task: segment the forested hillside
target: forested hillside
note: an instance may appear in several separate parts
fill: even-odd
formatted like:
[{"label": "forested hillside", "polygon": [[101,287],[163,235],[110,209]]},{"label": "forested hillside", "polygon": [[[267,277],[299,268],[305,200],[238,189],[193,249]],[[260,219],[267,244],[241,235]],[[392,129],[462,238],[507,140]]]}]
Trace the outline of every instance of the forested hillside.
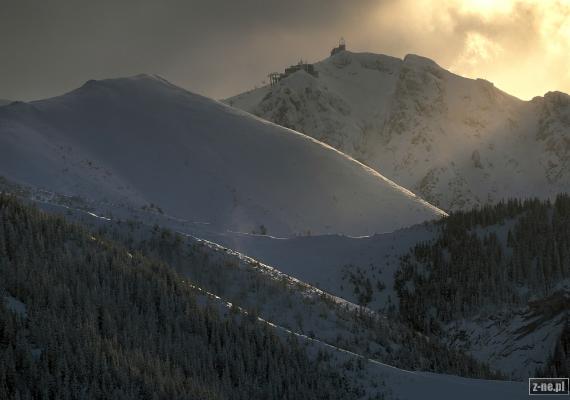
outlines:
[{"label": "forested hillside", "polygon": [[[497,306],[524,306],[530,301],[549,296],[562,288],[558,285],[565,279],[570,277],[570,196],[559,196],[553,204],[540,202],[536,200],[522,202],[514,201],[476,211],[455,213],[442,222],[441,234],[435,242],[418,244],[402,261],[402,268],[396,279],[396,289],[400,298],[400,313],[422,331],[430,333],[437,329],[436,321],[446,322],[454,319],[471,316],[484,310],[495,310]],[[503,229],[484,230],[488,225],[503,224]],[[504,220],[515,218],[507,224]],[[429,310],[437,310],[435,314]]]},{"label": "forested hillside", "polygon": [[152,258],[159,259],[189,278],[202,288],[218,295],[231,303],[280,326],[332,345],[400,368],[453,374],[479,378],[498,378],[485,363],[480,363],[459,351],[449,349],[437,340],[429,339],[403,324],[389,319],[384,315],[334,297],[324,292],[316,292],[314,288],[271,269],[252,259],[246,260],[220,249],[213,249],[200,242],[157,226],[151,228],[132,222],[103,224],[98,231],[99,234],[125,244],[128,248]]},{"label": "forested hillside", "polygon": [[197,304],[193,288],[165,264],[128,251],[119,245],[92,235],[82,228],[65,222],[62,218],[49,216],[19,203],[12,197],[0,194],[0,398],[5,399],[258,399],[354,399],[359,392],[348,387],[343,378],[324,361],[327,357],[309,358],[296,341],[277,337],[265,325],[251,318],[221,316],[218,309]]},{"label": "forested hillside", "polygon": [[[567,376],[568,354],[568,312],[570,305],[570,196],[560,194],[554,202],[533,200],[523,201],[511,201],[473,211],[455,213],[439,222],[440,232],[436,240],[416,245],[401,261],[401,268],[395,276],[395,289],[398,293],[400,317],[411,326],[429,335],[442,336],[448,328],[458,335],[455,339],[469,347],[468,329],[452,330],[453,323],[466,320],[479,321],[484,317],[501,315],[506,320],[521,320],[510,339],[520,340],[529,337],[542,325],[554,321],[548,336],[559,337],[546,346],[546,351],[551,352],[557,347],[551,364],[541,366],[552,375]],[[536,338],[528,343],[530,347],[543,343]]]}]

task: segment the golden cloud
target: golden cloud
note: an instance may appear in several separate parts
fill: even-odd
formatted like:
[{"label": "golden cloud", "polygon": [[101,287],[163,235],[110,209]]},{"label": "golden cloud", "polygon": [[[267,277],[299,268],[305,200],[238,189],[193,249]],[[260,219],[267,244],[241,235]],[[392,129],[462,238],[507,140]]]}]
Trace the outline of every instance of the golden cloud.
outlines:
[{"label": "golden cloud", "polygon": [[493,82],[500,88],[520,98],[528,99],[555,90],[570,92],[570,0],[396,0],[382,4],[372,15],[365,28],[353,31],[359,42],[362,32],[379,38],[377,52],[392,52],[400,56],[408,52],[423,54],[436,60],[443,66],[458,74],[470,77],[481,77]]}]

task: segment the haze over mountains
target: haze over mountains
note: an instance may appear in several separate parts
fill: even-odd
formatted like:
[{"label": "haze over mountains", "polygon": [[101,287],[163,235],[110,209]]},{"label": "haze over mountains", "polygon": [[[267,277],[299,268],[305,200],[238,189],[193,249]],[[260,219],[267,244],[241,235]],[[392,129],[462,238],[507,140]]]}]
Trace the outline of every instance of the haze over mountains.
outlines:
[{"label": "haze over mountains", "polygon": [[88,82],[77,90],[56,98],[28,103],[17,103],[0,109],[0,172],[10,180],[68,195],[75,195],[109,204],[128,204],[134,207],[147,207],[182,219],[209,224],[217,230],[261,231],[277,235],[336,233],[359,235],[388,231],[441,216],[442,212],[379,174],[335,150],[306,136],[264,121],[215,101],[190,93],[156,77],[142,75],[130,78]]},{"label": "haze over mountains", "polygon": [[316,64],[318,79],[301,71],[283,79],[273,87],[267,86],[227,99],[227,103],[284,126],[290,127],[331,145],[363,162],[445,210],[465,209],[505,198],[537,197],[547,198],[570,189],[570,97],[563,93],[553,92],[529,101],[522,101],[503,92],[487,81],[463,78],[443,69],[431,60],[411,54],[402,59],[381,55],[343,51]]}]

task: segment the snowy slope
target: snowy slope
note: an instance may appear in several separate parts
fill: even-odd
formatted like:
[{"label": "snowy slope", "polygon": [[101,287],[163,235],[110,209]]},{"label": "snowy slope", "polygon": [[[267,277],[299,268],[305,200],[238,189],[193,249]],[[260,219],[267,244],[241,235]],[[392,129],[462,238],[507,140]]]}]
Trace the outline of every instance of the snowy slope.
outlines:
[{"label": "snowy slope", "polygon": [[[418,243],[432,240],[435,236],[435,228],[429,225],[419,225],[400,230],[391,233],[355,238],[339,235],[326,235],[290,238],[280,238],[258,235],[231,233],[200,233],[202,237],[248,255],[260,261],[273,266],[285,273],[318,287],[323,290],[352,302],[359,303],[359,298],[350,282],[350,276],[361,270],[364,277],[369,278],[375,288],[371,298],[366,306],[374,310],[385,309],[389,299],[397,304],[397,294],[393,291],[394,273],[399,269],[400,263],[399,258],[408,252],[410,248]],[[379,281],[385,287],[382,291],[376,289]]]},{"label": "snowy slope", "polygon": [[[258,319],[273,328],[279,333],[293,335],[305,342],[315,351],[325,351],[331,353],[334,361],[345,376],[364,390],[362,399],[376,396],[388,400],[412,400],[429,399],[454,400],[460,398],[466,400],[478,400],[484,398],[490,400],[512,400],[524,398],[528,389],[525,382],[521,382],[475,379],[466,378],[450,375],[400,369],[373,359],[366,358],[345,348],[334,346],[319,339],[296,332],[266,320],[259,316]],[[220,303],[222,307],[233,308],[233,304],[228,302],[212,293],[206,293],[210,298]],[[240,308],[240,312],[247,313],[247,311]],[[197,288],[200,292],[205,293],[203,289]],[[544,398],[543,395],[536,398]]]},{"label": "snowy slope", "polygon": [[11,103],[11,101],[3,99],[0,99],[0,107]]},{"label": "snowy slope", "polygon": [[[271,311],[287,289],[286,286],[279,285],[273,289],[270,296],[265,295],[265,285],[249,276],[257,264],[256,260],[249,260],[242,255],[233,253],[218,247],[212,247],[213,251],[211,261],[220,257],[227,269],[235,271],[229,279],[224,279],[223,290],[225,294],[221,297],[200,287],[194,287],[201,294],[220,305],[220,309],[236,311],[236,303],[226,297],[237,288],[253,297],[253,304],[258,304],[258,318],[280,333],[286,335],[293,334],[308,345],[314,352],[324,350],[331,353],[342,374],[366,391],[361,398],[365,399],[380,393],[385,399],[412,400],[429,398],[450,399],[462,398],[467,399],[521,399],[526,390],[526,384],[518,382],[507,382],[464,378],[450,375],[404,370],[379,361],[371,357],[363,358],[361,352],[376,346],[369,323],[347,330],[342,327],[352,319],[345,317],[351,307],[336,309],[335,302],[324,301],[320,294],[307,292],[307,285],[290,287],[288,306]],[[303,315],[303,328],[297,327],[289,321],[291,314]],[[391,328],[403,338],[407,328],[393,322]],[[237,256],[241,260],[238,268],[232,267],[231,259]],[[300,304],[297,297],[302,293],[310,298]],[[359,350],[359,342],[363,339],[368,343]],[[246,290],[252,284],[256,286],[256,290]],[[246,309],[238,306],[239,311],[247,313]],[[299,238],[299,240],[308,240],[313,238]],[[81,218],[81,213],[72,218]],[[47,207],[52,212],[58,210]],[[344,340],[337,339],[344,336]]]},{"label": "snowy slope", "polygon": [[[343,275],[343,271],[353,271],[361,266],[364,276],[374,281],[379,278],[386,286],[382,291],[375,290],[368,308],[373,310],[386,309],[388,295],[397,307],[397,296],[392,288],[394,272],[399,268],[398,258],[416,243],[428,241],[435,237],[437,231],[429,223],[387,234],[356,238],[334,235],[303,237],[284,239],[265,236],[200,231],[201,236],[241,250],[241,254],[232,250],[185,235],[190,242],[204,243],[213,251],[209,261],[218,260],[226,269],[235,271],[230,275],[213,272],[216,278],[208,281],[221,290],[219,294],[227,300],[249,308],[253,306],[264,319],[329,349],[335,349],[351,357],[345,350],[359,354],[369,353],[366,371],[357,371],[356,375],[365,374],[373,392],[386,386],[399,399],[418,399],[427,393],[435,397],[438,391],[444,391],[452,397],[460,394],[477,398],[484,393],[490,399],[516,398],[525,388],[525,384],[475,380],[443,375],[404,371],[374,360],[388,361],[382,347],[391,342],[399,342],[398,336],[407,336],[408,328],[392,321],[388,330],[398,334],[389,338],[377,331],[371,336],[369,323],[350,328],[346,315],[353,310],[358,299],[352,291],[353,287]],[[540,364],[551,351],[551,344],[560,332],[560,317],[545,318],[531,312],[517,311],[490,317],[452,323],[448,328],[450,346],[470,353],[482,361],[489,361],[507,373],[523,379]],[[0,190],[7,190],[38,203],[46,211],[59,213],[73,221],[98,228],[113,225],[113,221],[87,212],[50,202],[38,201],[37,194],[0,185]],[[136,238],[153,224],[168,225],[167,218],[161,217],[146,228],[140,223],[116,223]],[[266,287],[250,275],[256,272],[281,282],[284,278],[292,282],[294,290],[288,293],[287,286]],[[188,224],[172,224],[171,229],[187,229]],[[453,339],[467,334],[471,341]],[[299,295],[310,297],[311,301],[299,301]],[[281,271],[302,281],[290,280]],[[307,282],[329,293],[324,293],[303,282]],[[256,258],[252,259],[242,253],[246,252]],[[337,303],[343,309],[334,311]],[[525,328],[529,334],[520,335]],[[377,337],[383,338],[378,346]],[[256,289],[247,290],[253,284]]]},{"label": "snowy slope", "polygon": [[[530,306],[506,311],[499,311],[492,315],[483,316],[465,320],[458,320],[446,326],[446,336],[448,344],[451,348],[465,351],[480,360],[486,362],[500,370],[513,379],[522,380],[535,375],[537,370],[543,368],[554,351],[555,346],[567,325],[567,312],[554,312],[560,310],[542,310],[538,312],[534,306]],[[570,296],[570,284],[566,290],[566,297]],[[539,303],[547,303],[549,299],[542,299]]]},{"label": "snowy slope", "polygon": [[331,145],[352,156],[446,210],[462,209],[507,197],[549,196],[570,189],[570,96],[556,92],[525,102],[500,91],[487,81],[467,79],[448,72],[429,59],[409,54],[403,60],[383,55],[345,51],[316,64],[319,75],[318,79],[301,71],[289,76],[272,88],[267,86],[227,99],[227,103],[284,126],[290,127]]},{"label": "snowy slope", "polygon": [[[419,242],[431,242],[438,237],[437,225],[423,224],[389,233],[357,238],[338,235],[309,236],[286,238],[230,232],[217,232],[208,225],[196,224],[178,220],[159,213],[140,210],[135,214],[127,214],[118,218],[127,218],[149,226],[158,225],[215,243],[221,244],[227,249],[222,252],[235,255],[246,263],[267,266],[260,269],[278,278],[284,273],[300,280],[302,288],[309,284],[337,297],[341,303],[353,307],[345,302],[364,304],[369,310],[385,312],[398,311],[399,296],[394,289],[394,273],[400,269],[400,258]],[[561,333],[564,321],[559,314],[548,315],[531,307],[509,307],[507,311],[501,308],[468,319],[454,320],[445,327],[445,334],[439,339],[451,347],[461,350],[484,362],[488,362],[514,379],[525,379],[545,363]],[[12,192],[46,205],[53,204],[66,216],[77,207],[82,210],[80,214],[105,224],[109,222],[109,213],[93,208],[93,204],[83,204],[76,199],[44,193],[36,193],[25,188],[16,189],[0,179],[0,191]],[[296,319],[290,318],[292,309],[273,306],[279,297],[274,293],[259,302],[253,297],[250,304],[261,304],[259,311],[266,310],[268,318],[285,326],[296,325]],[[329,343],[334,343],[338,332],[343,331],[342,325],[328,325],[336,319],[328,317],[322,322],[308,322],[309,318],[303,324],[304,328],[315,332]],[[235,284],[239,288],[245,287],[237,279],[221,280],[218,276],[217,280],[227,290]],[[500,233],[499,237],[505,237],[510,223],[489,228]],[[365,297],[366,281],[370,282],[370,297]],[[359,329],[360,334],[366,336],[366,329]],[[115,208],[113,218],[119,214]]]},{"label": "snowy slope", "polygon": [[[255,235],[233,234],[210,234],[210,239],[251,256],[305,282],[309,283],[329,293],[355,303],[363,304],[370,309],[386,312],[392,309],[397,313],[399,298],[394,289],[394,273],[400,269],[400,257],[408,252],[415,244],[430,242],[438,236],[438,228],[430,224],[423,224],[391,233],[359,238],[353,238],[337,235],[330,235],[284,239]],[[501,371],[508,377],[518,380],[524,380],[543,367],[552,353],[566,323],[566,314],[555,312],[558,297],[552,299],[542,299],[530,305],[521,307],[499,307],[494,311],[488,310],[471,318],[456,320],[446,325],[440,339],[450,347],[463,351]],[[370,297],[365,296],[365,281],[370,282]],[[492,229],[497,231],[506,227],[499,226]],[[565,290],[570,294],[569,285]]]},{"label": "snowy slope", "polygon": [[[344,375],[354,383],[358,383],[360,387],[365,390],[361,399],[379,397],[388,400],[411,400],[430,399],[453,400],[460,398],[466,400],[478,400],[484,398],[490,400],[512,400],[525,398],[528,389],[526,383],[521,382],[473,379],[444,374],[439,374],[401,369],[370,358],[366,358],[345,348],[334,346],[317,338],[293,331],[259,317],[260,321],[265,322],[279,333],[294,335],[302,341],[307,342],[310,350],[330,352]],[[213,293],[208,293],[209,297],[229,308],[234,306]],[[240,312],[247,312],[241,308]]]},{"label": "snowy slope", "polygon": [[261,120],[241,111],[181,89],[157,77],[141,75],[130,78],[88,82],[80,88],[63,96],[36,102],[13,104],[0,109],[0,174],[14,181],[63,193],[118,206],[125,204],[149,208],[191,221],[207,222],[218,230],[230,229],[249,232],[265,228],[268,232],[283,235],[298,233],[342,233],[357,235],[389,231],[421,221],[438,217],[442,212],[379,174],[326,145],[306,136]]},{"label": "snowy slope", "polygon": [[[453,400],[459,399],[466,400],[520,400],[528,397],[528,387],[525,383],[515,382],[470,379],[441,374],[414,372],[396,369],[383,365],[376,365],[372,362],[370,374],[378,374],[378,378],[372,382],[377,382],[380,378],[389,391],[388,399],[409,400],[422,400],[426,399]],[[547,396],[538,396],[537,398],[544,398]]]}]

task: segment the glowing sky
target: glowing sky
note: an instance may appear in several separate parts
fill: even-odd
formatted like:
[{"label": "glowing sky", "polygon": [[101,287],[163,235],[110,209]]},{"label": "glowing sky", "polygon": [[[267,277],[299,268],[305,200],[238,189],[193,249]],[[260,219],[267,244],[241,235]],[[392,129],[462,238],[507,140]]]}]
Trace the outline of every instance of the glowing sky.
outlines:
[{"label": "glowing sky", "polygon": [[345,37],[350,50],[375,52],[401,57],[408,53],[424,55],[458,74],[490,80],[498,87],[521,98],[528,99],[552,90],[570,91],[570,0],[218,0],[49,0],[0,0],[0,98],[28,100],[56,95],[75,88],[87,80],[136,74],[141,72],[156,73],[188,89],[216,98],[227,97],[261,84],[268,72],[281,70],[301,57],[313,61],[323,60],[341,35]]},{"label": "glowing sky", "polygon": [[433,58],[443,66],[459,74],[470,77],[482,77],[494,82],[497,86],[514,95],[526,99],[541,95],[550,90],[561,90],[570,93],[570,0],[440,0],[436,1],[422,0],[401,0],[378,8],[373,24],[381,25],[383,33],[397,32],[408,51],[417,52]]}]

